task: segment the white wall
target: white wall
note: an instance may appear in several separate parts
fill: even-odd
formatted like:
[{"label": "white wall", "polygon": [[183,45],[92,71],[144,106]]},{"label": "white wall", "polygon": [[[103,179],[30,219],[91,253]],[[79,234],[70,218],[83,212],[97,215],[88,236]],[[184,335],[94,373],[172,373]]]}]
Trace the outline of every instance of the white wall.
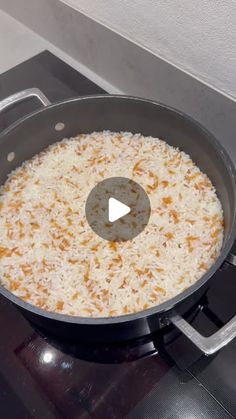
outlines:
[{"label": "white wall", "polygon": [[63,0],[63,1],[89,16],[148,49],[154,53],[196,76],[213,86],[231,95],[236,97],[236,0],[231,0]]}]

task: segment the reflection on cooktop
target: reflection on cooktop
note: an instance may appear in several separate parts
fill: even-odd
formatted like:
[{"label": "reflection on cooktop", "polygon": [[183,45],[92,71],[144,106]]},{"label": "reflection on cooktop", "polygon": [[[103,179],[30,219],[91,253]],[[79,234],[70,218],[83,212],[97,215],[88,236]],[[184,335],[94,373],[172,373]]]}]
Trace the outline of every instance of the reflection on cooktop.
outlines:
[{"label": "reflection on cooktop", "polygon": [[[203,359],[210,365],[213,358],[206,358],[189,343],[181,341],[183,337],[173,329],[169,329],[162,337],[159,333],[152,336],[148,336],[129,342],[122,342],[118,344],[102,345],[81,343],[61,342],[49,336],[38,330],[20,315],[17,310],[2,300],[0,316],[8,323],[1,321],[5,338],[5,348],[7,348],[7,359],[14,358],[15,366],[14,374],[16,380],[30,380],[32,386],[29,390],[30,394],[35,392],[42,399],[53,406],[57,413],[55,417],[81,418],[122,418],[129,414],[134,418],[138,417],[142,418],[141,412],[145,411],[145,399],[149,405],[151,402],[155,413],[157,399],[159,401],[157,406],[166,418],[172,410],[176,415],[178,411],[176,403],[182,393],[187,394],[187,400],[193,394],[197,397],[195,411],[199,415],[206,411],[206,406],[200,401],[205,400],[211,408],[218,410],[217,404],[197,382],[193,377],[190,368]],[[190,315],[189,321],[204,320],[204,310],[209,306],[204,298],[200,307],[195,309]],[[169,400],[164,413],[165,392],[168,386],[171,390],[173,399]],[[189,417],[190,405],[188,400],[183,417]],[[12,337],[12,331],[16,323],[18,336]],[[186,348],[189,355],[182,360],[178,358],[180,354],[185,354]],[[141,402],[142,410],[137,407]],[[160,393],[161,398],[154,396]],[[135,415],[131,413],[134,408]],[[122,398],[117,397],[118,393]]]}]

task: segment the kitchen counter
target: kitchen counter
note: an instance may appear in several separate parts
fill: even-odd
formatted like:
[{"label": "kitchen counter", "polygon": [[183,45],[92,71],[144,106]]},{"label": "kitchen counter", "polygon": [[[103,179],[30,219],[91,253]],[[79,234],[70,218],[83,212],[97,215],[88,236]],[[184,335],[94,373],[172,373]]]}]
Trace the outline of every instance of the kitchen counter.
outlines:
[{"label": "kitchen counter", "polygon": [[110,93],[122,93],[117,89],[87,68],[63,52],[45,39],[40,36],[15,19],[10,16],[1,10],[0,11],[0,74],[39,53],[46,49],[54,54],[98,85]]}]

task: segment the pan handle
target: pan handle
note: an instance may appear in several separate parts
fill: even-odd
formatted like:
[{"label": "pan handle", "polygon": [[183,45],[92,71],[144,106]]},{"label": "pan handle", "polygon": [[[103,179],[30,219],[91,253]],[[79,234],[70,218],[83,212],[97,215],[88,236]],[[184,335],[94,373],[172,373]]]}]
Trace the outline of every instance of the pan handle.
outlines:
[{"label": "pan handle", "polygon": [[[226,324],[222,328],[212,335],[208,337],[203,336],[190,325],[182,316],[175,312],[170,316],[170,321],[189,339],[206,355],[211,355],[215,353],[219,350],[226,345],[236,337],[236,315]],[[227,262],[235,266],[236,266],[236,256],[231,254],[227,258]]]},{"label": "pan handle", "polygon": [[0,101],[0,112],[1,112],[13,106],[18,103],[33,97],[37,98],[41,103],[45,107],[51,104],[51,103],[43,93],[37,88],[31,88],[19,92],[12,95]]},{"label": "pan handle", "polygon": [[236,315],[225,325],[218,331],[212,335],[208,337],[203,336],[190,325],[183,317],[176,313],[175,313],[170,317],[170,321],[189,339],[206,355],[211,355],[215,353],[219,350],[226,345],[236,337]]}]

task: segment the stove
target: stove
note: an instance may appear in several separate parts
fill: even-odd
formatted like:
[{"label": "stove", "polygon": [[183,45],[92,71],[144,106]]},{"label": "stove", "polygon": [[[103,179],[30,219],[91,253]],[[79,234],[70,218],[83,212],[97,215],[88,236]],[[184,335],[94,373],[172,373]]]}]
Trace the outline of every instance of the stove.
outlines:
[{"label": "stove", "polygon": [[[156,334],[144,337],[133,341],[107,345],[103,344],[70,343],[57,340],[37,329],[24,318],[13,305],[0,297],[0,326],[1,330],[0,353],[0,418],[23,419],[29,418],[42,419],[176,419],[223,419],[236,417],[236,339],[214,356],[206,357],[186,338],[173,328],[168,329],[164,335]],[[74,96],[101,93],[105,93],[102,89],[47,51],[38,55],[10,70],[0,76],[0,100],[20,90],[31,87],[39,87],[52,102]],[[189,315],[188,319],[203,335],[209,335],[224,325],[236,313],[236,268],[230,265],[215,274],[213,284],[198,306]],[[0,131],[15,120],[38,107],[38,103],[32,100],[28,103],[23,103],[1,115]]]}]

